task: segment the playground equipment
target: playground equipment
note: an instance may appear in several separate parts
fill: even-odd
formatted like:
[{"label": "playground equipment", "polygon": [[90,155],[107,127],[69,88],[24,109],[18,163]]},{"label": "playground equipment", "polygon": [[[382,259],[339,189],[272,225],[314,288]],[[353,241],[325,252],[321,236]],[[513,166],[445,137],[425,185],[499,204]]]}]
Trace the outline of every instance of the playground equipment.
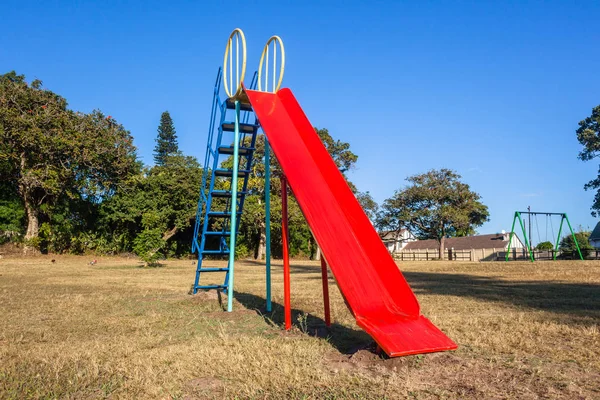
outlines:
[{"label": "playground equipment", "polygon": [[[528,211],[516,211],[514,215],[507,251],[505,257],[505,261],[509,261],[512,239],[515,234],[514,231],[515,225],[518,219],[523,235],[525,247],[528,250],[530,261],[535,262],[534,251],[532,244],[533,238],[532,239],[531,228],[532,224],[531,217],[534,217],[535,222],[538,235],[538,242],[541,242],[539,229],[539,225],[537,222],[537,215],[543,215],[546,219],[546,239],[548,235],[548,226],[550,226],[552,233],[552,239],[554,239],[554,231],[552,219],[553,216],[560,216],[560,223],[558,233],[556,237],[554,249],[552,251],[552,259],[556,261],[564,221],[566,221],[569,229],[572,236],[580,259],[584,259],[577,240],[567,215],[566,213],[541,212],[531,211],[528,206]],[[527,215],[529,218],[529,234],[528,234],[525,223],[523,220],[522,215]]]},{"label": "playground equipment", "polygon": [[[227,291],[228,311],[232,311],[235,242],[245,198],[259,126],[265,134],[265,196],[267,237],[266,250],[266,309],[271,312],[270,223],[270,189],[269,156],[272,149],[282,169],[282,232],[283,244],[285,328],[291,329],[290,280],[287,219],[287,185],[291,189],[322,251],[322,273],[326,324],[330,325],[327,273],[328,264],[347,303],[359,326],[367,332],[390,357],[456,349],[457,345],[420,313],[418,301],[314,129],[290,89],[280,89],[285,63],[284,43],[276,35],[269,39],[263,51],[259,68],[248,88],[238,76],[245,76],[245,58],[241,63],[241,75],[235,65],[237,86],[233,86],[233,49],[245,48],[245,38],[240,30],[236,28],[228,40],[223,73],[218,72],[214,92],[204,173],[198,206],[192,248],[199,256],[193,291],[212,289]],[[200,276],[205,272],[226,272],[223,285],[200,285]],[[202,262],[205,256],[229,256],[227,268],[202,268]],[[225,169],[219,162],[220,155],[233,156],[233,168]],[[224,82],[229,76],[229,86],[225,85],[227,99],[220,98],[220,83],[222,75]],[[224,145],[226,132],[233,132],[232,145]],[[269,80],[269,55],[272,50],[272,74]],[[220,189],[225,181],[228,189]],[[243,182],[238,185],[238,175]]]}]

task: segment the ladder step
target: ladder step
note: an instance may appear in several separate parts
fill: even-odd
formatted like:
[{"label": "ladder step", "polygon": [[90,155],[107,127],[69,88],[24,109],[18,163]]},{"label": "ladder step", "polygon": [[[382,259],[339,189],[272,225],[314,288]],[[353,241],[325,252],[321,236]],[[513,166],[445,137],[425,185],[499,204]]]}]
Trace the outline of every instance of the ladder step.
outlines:
[{"label": "ladder step", "polygon": [[226,289],[227,287],[227,285],[199,285],[194,287],[196,289]]},{"label": "ladder step", "polygon": [[201,252],[203,253],[201,254],[208,255],[229,255],[230,251],[228,250],[205,250]]},{"label": "ladder step", "polygon": [[[213,190],[211,193],[213,197],[231,197],[232,194],[231,191],[227,190]],[[248,193],[245,191],[238,191],[237,196],[240,197]]]},{"label": "ladder step", "polygon": [[216,231],[208,231],[203,233],[205,234],[203,235],[210,236],[228,236],[232,233],[228,231],[224,232]]},{"label": "ladder step", "polygon": [[[231,212],[223,212],[212,211],[208,212],[208,217],[217,217],[230,218],[231,216]],[[239,216],[243,213],[240,211],[236,212],[237,215]]]},{"label": "ladder step", "polygon": [[197,271],[202,272],[225,272],[229,270],[228,268],[201,268]]},{"label": "ladder step", "polygon": [[[252,134],[256,132],[258,130],[258,126],[253,124],[249,124],[241,123],[239,125],[239,129],[240,133]],[[223,122],[222,127],[223,131],[234,132],[235,127],[235,123],[229,122]]]},{"label": "ladder step", "polygon": [[[233,170],[225,169],[215,169],[214,172],[215,176],[226,177],[232,177],[233,175]],[[250,170],[239,170],[238,172],[238,176],[240,176],[244,177],[250,174]]]},{"label": "ladder step", "polygon": [[[220,146],[217,151],[221,154],[233,155],[234,151],[234,150],[233,146]],[[253,147],[239,147],[239,155],[247,155],[253,152],[256,149]]]},{"label": "ladder step", "polygon": [[[253,109],[250,103],[246,103],[240,102],[240,110],[243,111],[252,111]],[[235,109],[235,101],[230,98],[229,97],[226,101],[226,105],[227,109]]]}]

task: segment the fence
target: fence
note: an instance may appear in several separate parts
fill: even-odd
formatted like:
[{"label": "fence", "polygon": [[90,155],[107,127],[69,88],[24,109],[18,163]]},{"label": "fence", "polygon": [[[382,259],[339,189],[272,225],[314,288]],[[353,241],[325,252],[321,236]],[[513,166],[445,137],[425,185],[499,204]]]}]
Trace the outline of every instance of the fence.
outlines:
[{"label": "fence", "polygon": [[[454,250],[450,249],[444,252],[443,260],[460,261],[506,261],[506,250],[502,249],[491,248],[491,249]],[[439,249],[426,249],[424,250],[407,250],[392,254],[395,259],[401,261],[422,261],[439,260]],[[534,261],[553,260],[556,252],[556,259],[567,260],[572,259],[576,260],[580,258],[577,252],[566,252],[558,250],[551,250],[541,251],[533,250]],[[525,248],[510,249],[509,261],[531,261],[529,251]],[[582,254],[586,260],[600,260],[600,250],[582,250]]]},{"label": "fence", "polygon": [[[546,260],[562,259],[563,260],[576,260],[580,259],[579,255],[577,251],[567,251],[555,250],[532,250],[533,259],[541,261]],[[529,253],[526,249],[518,249],[518,252],[511,250],[508,259],[510,261],[519,260],[523,260],[527,261],[531,260]],[[585,249],[580,251],[585,260],[596,260],[600,259],[600,250],[593,250]],[[506,252],[500,251],[496,253],[496,261],[506,261]]]},{"label": "fence", "polygon": [[[439,249],[425,249],[427,250],[404,251],[397,253],[393,255],[395,259],[403,261],[420,261],[439,260]],[[469,261],[473,261],[473,254],[471,250],[456,250],[448,249],[443,255],[443,260]]]}]

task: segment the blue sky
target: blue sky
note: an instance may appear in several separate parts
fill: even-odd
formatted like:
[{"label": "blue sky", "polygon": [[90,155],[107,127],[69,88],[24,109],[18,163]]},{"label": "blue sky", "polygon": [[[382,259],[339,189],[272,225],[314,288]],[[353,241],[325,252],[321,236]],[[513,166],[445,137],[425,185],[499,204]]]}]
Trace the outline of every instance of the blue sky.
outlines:
[{"label": "blue sky", "polygon": [[583,185],[598,174],[598,160],[585,163],[578,160],[577,124],[600,102],[600,2],[555,1],[483,2],[417,1],[326,2],[318,1],[237,2],[161,1],[96,2],[46,1],[4,3],[1,27],[0,72],[15,70],[29,78],[41,78],[47,87],[66,97],[73,109],[89,112],[96,107],[118,119],[131,131],[143,162],[151,163],[155,135],[161,112],[168,109],[174,120],[183,152],[203,159],[215,72],[222,61],[227,36],[235,26],[244,29],[248,43],[248,76],[257,67],[262,46],[273,33],[283,37],[286,49],[286,72],[283,86],[291,87],[313,125],[327,128],[334,137],[348,142],[359,157],[356,169],[349,175],[361,191],[369,191],[379,203],[404,185],[406,176],[441,167],[456,169],[490,208],[491,220],[478,230],[486,234],[510,228],[513,212],[531,205],[533,210],[567,212],[574,226],[593,227],[596,222],[589,212],[594,193],[583,191]]}]

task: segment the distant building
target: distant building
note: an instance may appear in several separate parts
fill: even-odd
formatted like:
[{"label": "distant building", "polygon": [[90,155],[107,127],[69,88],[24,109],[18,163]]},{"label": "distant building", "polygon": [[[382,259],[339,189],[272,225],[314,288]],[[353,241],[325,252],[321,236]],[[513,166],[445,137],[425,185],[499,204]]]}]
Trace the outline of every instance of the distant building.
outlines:
[{"label": "distant building", "polygon": [[600,249],[600,223],[599,221],[590,235],[589,240],[590,245],[594,247],[596,249]]},{"label": "distant building", "polygon": [[388,251],[392,254],[402,251],[409,242],[413,242],[417,240],[413,234],[406,229],[403,228],[398,231],[388,231],[380,232],[380,236],[382,240]]},{"label": "distant building", "polygon": [[[445,250],[472,251],[471,259],[475,261],[491,260],[498,256],[498,253],[505,254],[509,244],[510,234],[503,231],[502,233],[459,237],[446,238],[444,242]],[[402,252],[415,252],[430,251],[434,253],[439,250],[439,241],[430,239],[428,240],[418,240],[407,243],[402,250]],[[525,247],[517,235],[513,234],[510,249],[517,251]]]}]

